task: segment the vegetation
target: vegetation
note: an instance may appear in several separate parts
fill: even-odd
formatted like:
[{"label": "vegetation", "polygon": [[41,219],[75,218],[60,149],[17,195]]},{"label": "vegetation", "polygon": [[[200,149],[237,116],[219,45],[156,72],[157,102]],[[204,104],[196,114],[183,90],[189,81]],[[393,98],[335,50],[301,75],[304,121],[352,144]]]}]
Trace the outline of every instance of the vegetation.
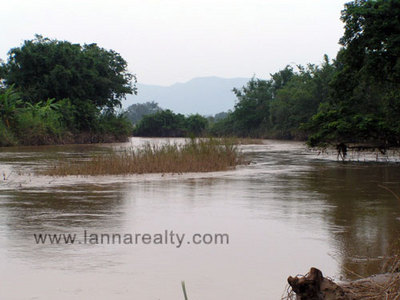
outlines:
[{"label": "vegetation", "polygon": [[134,135],[139,136],[168,137],[199,136],[205,132],[208,122],[206,118],[197,114],[195,115],[191,115],[187,117],[181,114],[176,114],[169,110],[157,111],[155,114],[144,116],[142,120],[134,127]]},{"label": "vegetation", "polygon": [[400,125],[399,121],[400,111],[400,24],[398,17],[400,13],[400,3],[396,1],[362,1],[358,0],[346,4],[342,14],[342,19],[345,23],[345,32],[340,41],[343,47],[337,55],[336,70],[335,75],[330,85],[331,95],[326,103],[319,108],[318,112],[312,119],[310,123],[310,137],[309,141],[311,145],[336,142],[347,143],[353,142],[370,143],[387,147],[400,145]]},{"label": "vegetation", "polygon": [[182,145],[174,144],[164,144],[159,146],[148,144],[139,149],[131,149],[120,153],[116,152],[109,154],[96,156],[84,161],[59,161],[53,167],[41,172],[41,174],[55,176],[80,175],[106,175],[129,174],[156,173],[208,172],[213,171],[220,171],[232,169],[237,165],[244,163],[242,155],[232,140],[202,139],[191,139]]},{"label": "vegetation", "polygon": [[400,23],[398,17],[400,13],[400,5],[399,1],[371,0],[357,0],[346,4],[342,14],[342,19],[345,24],[345,32],[340,41],[342,48],[332,63],[326,55],[322,65],[297,66],[296,72],[290,66],[272,75],[270,80],[253,79],[243,88],[234,90],[238,99],[233,112],[229,113],[227,117],[213,124],[210,129],[212,134],[220,136],[232,135],[254,137],[269,137],[289,139],[307,139],[311,147],[332,144],[340,145],[355,143],[385,149],[392,146],[400,146],[400,125],[398,121],[400,114]]},{"label": "vegetation", "polygon": [[51,40],[38,35],[34,39],[25,41],[21,47],[10,49],[7,62],[2,62],[0,66],[0,75],[3,83],[0,92],[0,146],[20,144],[24,145],[61,143],[68,142],[91,142],[125,140],[132,131],[132,127],[129,121],[121,114],[116,113],[115,109],[121,106],[121,102],[126,93],[135,93],[135,88],[131,82],[135,77],[126,71],[127,64],[120,55],[112,50],[108,51],[99,47],[95,44],[85,45],[74,44],[64,41]]},{"label": "vegetation", "polygon": [[354,143],[361,147],[374,147],[383,150],[395,146],[400,146],[400,73],[400,5],[399,1],[375,0],[356,0],[346,4],[341,17],[345,25],[345,32],[340,41],[342,47],[332,62],[326,55],[321,65],[289,66],[271,75],[269,80],[252,78],[245,87],[232,90],[238,96],[234,110],[208,118],[198,115],[185,116],[168,110],[161,110],[155,102],[136,104],[127,109],[126,116],[115,113],[126,93],[137,92],[131,82],[135,77],[126,71],[127,64],[118,53],[100,48],[95,44],[80,45],[62,41],[51,40],[38,36],[33,40],[24,42],[23,46],[10,50],[8,61],[1,63],[0,73],[6,88],[0,91],[0,145],[31,143],[38,144],[60,142],[76,138],[77,133],[82,135],[81,140],[88,142],[112,140],[122,140],[133,131],[127,117],[135,125],[134,134],[140,136],[202,136],[207,135],[308,140],[310,146],[336,145],[342,154],[346,154],[347,144]]},{"label": "vegetation", "polygon": [[211,133],[218,136],[235,135],[243,137],[275,138],[296,139],[305,139],[306,133],[303,128],[304,124],[317,112],[319,105],[325,101],[327,93],[329,82],[334,73],[334,67],[329,61],[326,55],[325,60],[321,66],[309,65],[307,67],[297,66],[298,70],[296,73],[292,67],[288,66],[284,69],[272,75],[270,80],[252,79],[246,86],[241,89],[233,89],[238,99],[233,112],[230,112],[227,117],[216,122],[211,128]]},{"label": "vegetation", "polygon": [[143,119],[144,116],[154,114],[162,110],[158,105],[158,104],[153,101],[153,102],[140,103],[134,104],[130,106],[127,108],[125,113],[127,118],[133,123],[131,124],[136,124]]}]

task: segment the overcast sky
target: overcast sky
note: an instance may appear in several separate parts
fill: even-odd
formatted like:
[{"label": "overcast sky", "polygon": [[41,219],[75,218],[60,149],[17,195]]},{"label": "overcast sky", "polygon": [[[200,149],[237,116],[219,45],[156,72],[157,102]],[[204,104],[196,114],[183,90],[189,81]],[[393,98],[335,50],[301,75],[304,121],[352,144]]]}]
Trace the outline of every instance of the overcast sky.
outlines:
[{"label": "overcast sky", "polygon": [[8,49],[21,45],[24,40],[33,38],[35,33],[48,37],[78,43],[97,43],[99,46],[119,52],[128,62],[130,72],[135,73],[140,83],[167,85],[177,82],[184,82],[196,77],[204,76],[237,77],[250,77],[254,75],[263,78],[268,78],[270,73],[275,72],[289,64],[320,63],[324,54],[334,57],[339,48],[338,41],[343,33],[343,25],[340,19],[340,12],[347,1],[334,0],[106,0],[12,0],[2,2],[0,6],[0,58],[6,60]]}]

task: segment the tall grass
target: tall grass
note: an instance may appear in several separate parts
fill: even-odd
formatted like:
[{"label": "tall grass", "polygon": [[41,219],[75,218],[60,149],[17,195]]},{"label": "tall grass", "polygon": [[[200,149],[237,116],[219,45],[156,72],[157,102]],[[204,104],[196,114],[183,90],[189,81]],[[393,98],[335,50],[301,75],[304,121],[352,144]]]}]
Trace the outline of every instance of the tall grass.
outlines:
[{"label": "tall grass", "polygon": [[138,149],[131,149],[121,152],[113,152],[109,154],[104,154],[91,157],[89,160],[77,162],[58,162],[52,167],[42,172],[41,174],[56,176],[79,175],[108,175],[131,174],[156,173],[210,172],[211,171],[220,171],[232,169],[237,165],[244,163],[243,156],[234,142],[230,140],[204,139],[191,139],[182,145],[174,144],[164,144],[160,146],[151,144],[147,144]]}]

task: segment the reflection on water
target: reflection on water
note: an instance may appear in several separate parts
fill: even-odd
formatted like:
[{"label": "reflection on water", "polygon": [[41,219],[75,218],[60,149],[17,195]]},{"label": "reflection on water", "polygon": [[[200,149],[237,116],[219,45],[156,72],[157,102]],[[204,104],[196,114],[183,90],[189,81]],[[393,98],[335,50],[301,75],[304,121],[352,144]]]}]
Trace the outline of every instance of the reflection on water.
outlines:
[{"label": "reflection on water", "polygon": [[[6,177],[0,184],[0,299],[183,299],[179,281],[185,280],[190,299],[279,299],[284,289],[287,276],[307,271],[312,266],[320,267],[328,276],[354,278],[354,273],[369,275],[380,271],[382,260],[399,236],[400,224],[400,203],[387,191],[378,186],[383,184],[399,194],[400,168],[396,164],[358,163],[343,163],[308,152],[301,143],[265,141],[264,145],[243,146],[243,150],[252,163],[234,171],[202,174],[168,175],[155,174],[151,175],[53,178],[33,176],[34,169],[46,167],[55,159],[83,159],[93,153],[142,144],[145,139],[133,139],[131,144],[16,148],[4,148],[0,150],[0,172]],[[36,245],[32,235],[36,233],[75,233],[81,237],[84,230],[94,233],[156,233],[170,230],[190,236],[195,233],[229,233],[230,245],[202,245],[184,244],[179,248],[173,245]]]}]

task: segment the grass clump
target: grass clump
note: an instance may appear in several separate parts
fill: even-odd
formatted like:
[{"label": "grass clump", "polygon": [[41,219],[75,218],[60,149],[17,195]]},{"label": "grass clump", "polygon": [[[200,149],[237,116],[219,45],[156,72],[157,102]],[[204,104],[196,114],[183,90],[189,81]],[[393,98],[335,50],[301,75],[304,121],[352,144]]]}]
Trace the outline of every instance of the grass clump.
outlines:
[{"label": "grass clump", "polygon": [[158,146],[149,143],[138,149],[130,149],[120,152],[115,152],[94,156],[87,160],[83,161],[65,162],[59,161],[52,167],[42,172],[41,174],[55,176],[80,175],[115,175],[132,174],[155,173],[168,173],[201,172],[222,171],[232,169],[237,165],[244,163],[243,155],[238,149],[236,144],[232,140],[202,139],[192,139],[182,144],[165,144]]}]

